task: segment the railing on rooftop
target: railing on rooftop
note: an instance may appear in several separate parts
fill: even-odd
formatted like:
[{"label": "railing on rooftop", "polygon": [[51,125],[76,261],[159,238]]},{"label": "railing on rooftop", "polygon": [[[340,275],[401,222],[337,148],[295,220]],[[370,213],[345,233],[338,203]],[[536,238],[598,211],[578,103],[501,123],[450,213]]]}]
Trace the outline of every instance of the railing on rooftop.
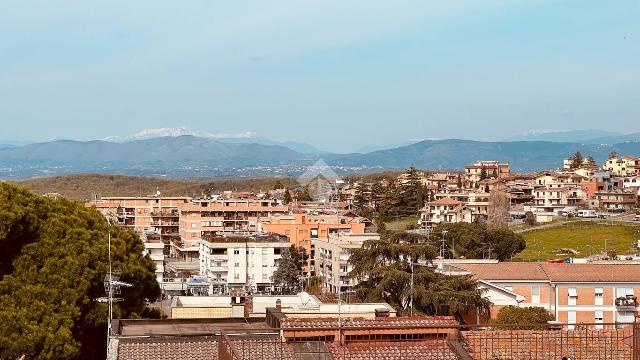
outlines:
[{"label": "railing on rooftop", "polygon": [[[336,360],[419,359],[450,360],[559,360],[563,359],[580,360],[612,359],[629,360],[640,360],[638,324],[625,324],[622,329],[616,329],[622,324],[568,324],[513,326],[359,326],[350,326],[347,322],[340,327],[335,319],[336,326],[307,326],[272,329],[241,330],[236,332],[221,332],[219,339],[219,360],[257,359]],[[560,330],[570,325],[575,326],[575,330]]]}]

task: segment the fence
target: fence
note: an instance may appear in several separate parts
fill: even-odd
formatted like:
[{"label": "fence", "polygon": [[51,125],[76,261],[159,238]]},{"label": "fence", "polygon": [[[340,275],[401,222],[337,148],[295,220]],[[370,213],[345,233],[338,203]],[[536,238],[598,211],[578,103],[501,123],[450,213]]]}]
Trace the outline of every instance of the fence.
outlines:
[{"label": "fence", "polygon": [[294,328],[243,331],[238,333],[223,332],[218,338],[219,360],[259,359],[290,360],[370,360],[376,359],[391,360],[534,360],[598,360],[603,359],[640,360],[639,344],[640,324],[579,324],[572,330],[560,330],[561,325],[547,326],[441,326],[427,327],[395,326],[375,327]]}]

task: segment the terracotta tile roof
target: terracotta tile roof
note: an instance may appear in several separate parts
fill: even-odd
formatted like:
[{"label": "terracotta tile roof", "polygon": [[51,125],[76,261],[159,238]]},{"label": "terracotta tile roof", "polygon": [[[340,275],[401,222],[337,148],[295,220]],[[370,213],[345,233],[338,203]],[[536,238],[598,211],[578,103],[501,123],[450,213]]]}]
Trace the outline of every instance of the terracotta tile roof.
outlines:
[{"label": "terracotta tile roof", "polygon": [[232,344],[237,354],[243,359],[277,360],[299,359],[295,354],[292,344],[283,341],[279,336],[269,338],[265,337],[258,339],[248,339],[233,341]]},{"label": "terracotta tile roof", "polygon": [[464,270],[471,272],[475,278],[486,280],[548,280],[546,275],[538,263],[502,262],[504,263],[482,264],[456,264],[455,266]]},{"label": "terracotta tile roof", "polygon": [[[437,316],[431,317],[415,316],[413,317],[395,317],[371,319],[357,318],[350,318],[342,319],[342,327],[351,328],[393,327],[445,327],[459,325],[453,316]],[[280,326],[285,329],[294,329],[298,328],[302,329],[335,328],[338,323],[338,318],[327,318],[307,319],[285,318]]]},{"label": "terracotta tile roof", "polygon": [[442,198],[440,199],[426,203],[429,205],[459,205],[463,203],[454,199],[448,198]]},{"label": "terracotta tile roof", "polygon": [[472,359],[559,359],[563,358],[588,360],[605,359],[631,360],[633,355],[629,339],[631,339],[632,331],[631,327],[619,330],[574,330],[570,331],[530,330],[467,331],[462,334],[468,352]]},{"label": "terracotta tile roof", "polygon": [[422,360],[430,359],[439,360],[455,360],[459,359],[444,340],[421,340],[418,341],[382,342],[360,343],[353,343],[345,345],[340,345],[334,342],[327,345],[327,349],[332,360]]},{"label": "terracotta tile roof", "polygon": [[121,339],[118,346],[118,360],[154,360],[158,359],[187,360],[214,360],[218,358],[218,343],[215,337],[193,337],[191,338],[159,338],[145,339],[141,338],[129,339]]},{"label": "terracotta tile roof", "polygon": [[472,273],[475,278],[489,281],[494,280],[545,280],[555,282],[640,282],[640,264],[558,264],[538,263],[530,262],[526,263],[508,262],[488,264],[456,264],[456,267],[466,270]]},{"label": "terracotta tile roof", "polygon": [[569,281],[584,282],[640,282],[640,264],[549,264],[543,264],[544,269],[552,281],[557,282]]}]

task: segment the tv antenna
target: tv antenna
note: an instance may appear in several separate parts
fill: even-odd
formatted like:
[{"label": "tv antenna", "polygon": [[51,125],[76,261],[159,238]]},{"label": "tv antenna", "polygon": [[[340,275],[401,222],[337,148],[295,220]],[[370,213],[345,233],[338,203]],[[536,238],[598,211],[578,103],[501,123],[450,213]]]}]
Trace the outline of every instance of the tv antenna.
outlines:
[{"label": "tv antenna", "polygon": [[108,235],[108,272],[104,278],[104,285],[106,297],[101,297],[94,300],[97,302],[104,303],[108,303],[107,335],[107,358],[109,358],[110,346],[110,340],[115,335],[112,331],[113,305],[114,302],[119,302],[125,300],[122,298],[114,298],[114,295],[121,295],[121,287],[131,287],[132,284],[120,281],[121,271],[112,271],[111,246],[111,230],[110,232],[111,222],[107,216],[107,221],[109,226]]}]

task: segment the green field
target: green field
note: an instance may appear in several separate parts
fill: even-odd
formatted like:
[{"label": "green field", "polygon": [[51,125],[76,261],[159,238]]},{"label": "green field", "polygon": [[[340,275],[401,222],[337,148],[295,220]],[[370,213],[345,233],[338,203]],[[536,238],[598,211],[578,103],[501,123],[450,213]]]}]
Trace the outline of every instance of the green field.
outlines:
[{"label": "green field", "polygon": [[521,234],[527,242],[527,248],[514,259],[518,261],[532,261],[563,258],[568,256],[556,255],[554,248],[569,248],[577,250],[579,254],[572,257],[587,257],[591,254],[601,253],[610,250],[616,250],[617,254],[629,254],[637,251],[630,249],[634,240],[640,240],[640,226],[626,223],[618,223],[590,222],[574,221],[558,227],[532,231]]}]

